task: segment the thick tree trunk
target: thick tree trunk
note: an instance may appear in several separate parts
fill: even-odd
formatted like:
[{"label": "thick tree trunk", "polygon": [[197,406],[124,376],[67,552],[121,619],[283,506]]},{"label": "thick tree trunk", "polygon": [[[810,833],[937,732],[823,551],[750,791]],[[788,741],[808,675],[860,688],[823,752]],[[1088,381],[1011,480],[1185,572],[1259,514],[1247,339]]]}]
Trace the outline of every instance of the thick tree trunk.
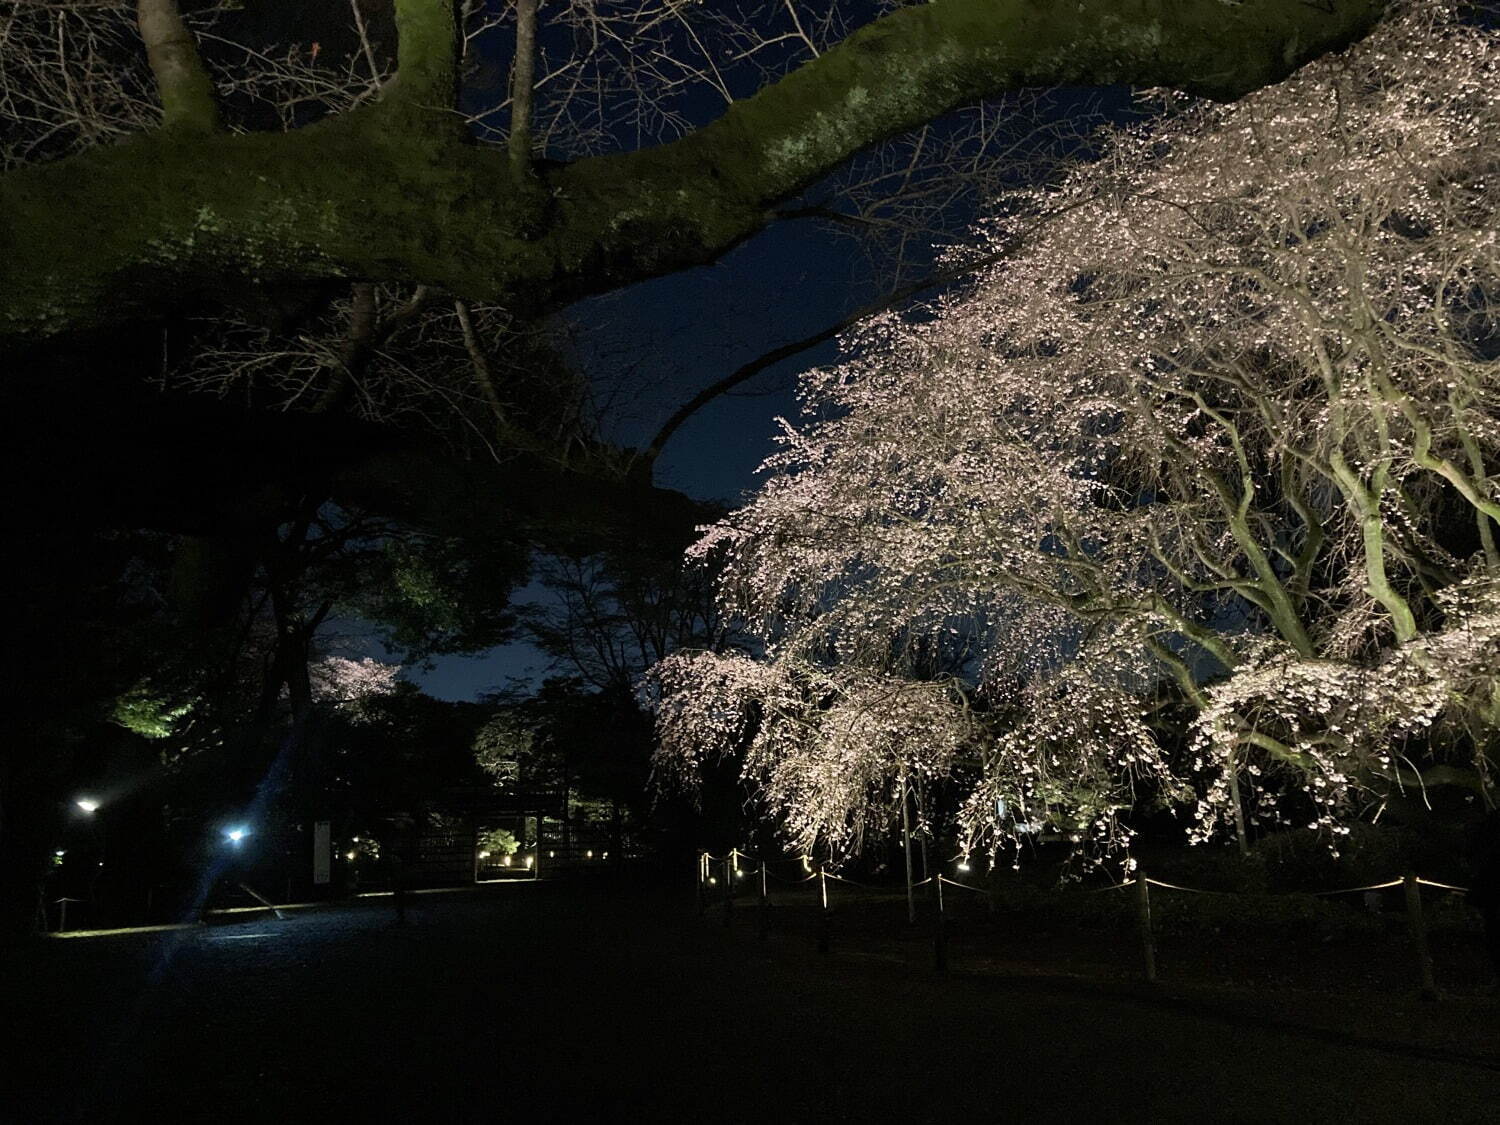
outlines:
[{"label": "thick tree trunk", "polygon": [[454,77],[452,13],[445,0],[398,0],[400,76],[382,102],[289,134],[238,136],[172,127],[0,179],[0,345],[22,343],[240,294],[260,286],[336,279],[419,281],[468,298],[505,299],[538,312],[661,273],[711,261],[767,223],[769,207],[827,174],[865,146],[976,100],[1027,86],[1132,83],[1233,97],[1278,79],[1308,58],[1351,41],[1372,27],[1384,0],[1259,0],[1231,5],[1220,0],[948,0],[898,9],[676,143],[596,158],[548,171],[537,190],[516,188],[506,152],[469,144],[450,109]]}]

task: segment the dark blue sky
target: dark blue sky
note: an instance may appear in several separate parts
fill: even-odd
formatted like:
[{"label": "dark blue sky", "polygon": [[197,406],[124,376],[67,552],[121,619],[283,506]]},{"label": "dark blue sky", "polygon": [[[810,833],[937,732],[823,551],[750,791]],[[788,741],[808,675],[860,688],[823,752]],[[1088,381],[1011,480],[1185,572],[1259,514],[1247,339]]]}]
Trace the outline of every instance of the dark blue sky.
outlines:
[{"label": "dark blue sky", "polygon": [[[623,380],[626,389],[605,409],[606,436],[625,446],[646,445],[670,412],[700,389],[783,343],[809,336],[833,323],[870,295],[867,274],[853,245],[805,220],[777,224],[713,265],[649,282],[581,304],[569,313],[588,349],[583,356],[605,397]],[[703,499],[733,501],[755,486],[755,469],[771,451],[776,415],[795,417],[797,373],[836,357],[837,347],[830,342],[768,370],[735,393],[716,399],[685,424],[664,448],[656,470],[657,484]],[[411,669],[407,674],[429,693],[444,699],[473,699],[516,678],[538,681],[546,672],[546,656],[520,642],[478,656],[437,658],[431,670]],[[517,593],[518,602],[545,595],[530,587]]]}]

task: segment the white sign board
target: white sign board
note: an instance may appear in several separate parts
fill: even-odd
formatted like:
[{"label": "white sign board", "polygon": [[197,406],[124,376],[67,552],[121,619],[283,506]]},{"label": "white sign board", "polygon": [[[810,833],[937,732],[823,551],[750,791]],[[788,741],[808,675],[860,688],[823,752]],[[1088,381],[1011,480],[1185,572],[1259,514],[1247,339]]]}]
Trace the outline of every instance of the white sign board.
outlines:
[{"label": "white sign board", "polygon": [[315,821],[313,841],[313,881],[315,885],[325,885],[331,883],[331,838],[330,821]]}]

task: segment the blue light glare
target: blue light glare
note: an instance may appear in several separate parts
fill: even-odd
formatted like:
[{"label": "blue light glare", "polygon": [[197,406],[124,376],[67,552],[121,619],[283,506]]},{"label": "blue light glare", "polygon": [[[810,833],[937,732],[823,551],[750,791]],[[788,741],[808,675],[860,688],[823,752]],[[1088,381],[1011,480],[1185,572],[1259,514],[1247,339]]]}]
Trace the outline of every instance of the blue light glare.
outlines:
[{"label": "blue light glare", "polygon": [[251,830],[247,827],[243,826],[235,826],[224,831],[225,837],[233,844],[237,846],[242,842],[244,838],[251,834]]}]

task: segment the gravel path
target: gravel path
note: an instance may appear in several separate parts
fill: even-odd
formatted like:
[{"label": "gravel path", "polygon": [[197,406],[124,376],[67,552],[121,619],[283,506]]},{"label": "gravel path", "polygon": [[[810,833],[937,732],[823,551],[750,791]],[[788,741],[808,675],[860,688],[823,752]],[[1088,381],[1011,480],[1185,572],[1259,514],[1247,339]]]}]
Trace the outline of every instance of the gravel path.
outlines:
[{"label": "gravel path", "polygon": [[463,895],[419,895],[400,928],[378,901],[213,927],[54,941],[4,957],[0,1013],[0,1119],[11,1121],[775,1122],[1132,1121],[1500,1121],[1500,1071],[1346,1044],[1281,1028],[1226,1021],[1125,996],[961,974],[942,979],[889,962],[846,954],[820,959],[799,939],[758,942],[748,924],[726,930],[664,896],[547,883],[506,884]]}]

